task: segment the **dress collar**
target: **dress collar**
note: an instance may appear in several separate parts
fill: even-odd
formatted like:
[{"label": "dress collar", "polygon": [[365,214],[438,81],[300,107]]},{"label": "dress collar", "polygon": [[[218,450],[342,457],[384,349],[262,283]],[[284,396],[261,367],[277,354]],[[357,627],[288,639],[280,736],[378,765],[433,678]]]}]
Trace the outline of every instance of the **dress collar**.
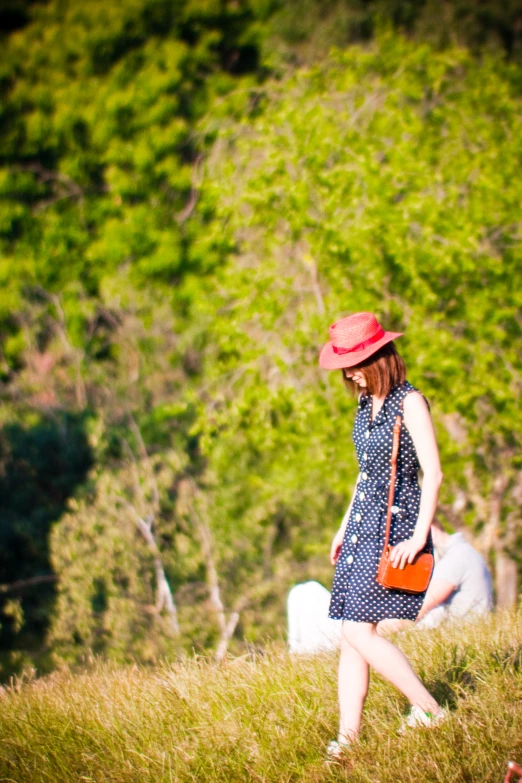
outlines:
[{"label": "dress collar", "polygon": [[363,409],[367,407],[368,426],[374,427],[383,424],[389,416],[390,412],[390,404],[398,395],[402,386],[399,384],[392,388],[386,396],[384,400],[383,404],[373,420],[371,420],[372,404],[371,394],[361,395],[360,404]]}]

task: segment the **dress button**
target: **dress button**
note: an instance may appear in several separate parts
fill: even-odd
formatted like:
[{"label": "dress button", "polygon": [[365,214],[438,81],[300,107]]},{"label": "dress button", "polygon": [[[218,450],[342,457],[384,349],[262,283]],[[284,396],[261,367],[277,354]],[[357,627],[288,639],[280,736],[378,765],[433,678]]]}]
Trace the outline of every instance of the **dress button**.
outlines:
[{"label": "dress button", "polygon": [[347,562],[348,564],[352,564],[354,559],[352,555],[349,555],[347,558]]},{"label": "dress button", "polygon": [[370,431],[366,431],[365,436],[365,438],[369,438],[370,433],[368,432]]},{"label": "dress button", "polygon": [[395,514],[399,511],[399,507],[395,505],[392,505],[391,510],[392,513]]},{"label": "dress button", "polygon": [[367,453],[364,453],[363,455],[363,459],[365,462],[368,458],[368,457]]},{"label": "dress button", "polygon": [[355,516],[356,521],[358,521],[358,523],[361,519],[362,518],[360,513],[357,512]]},{"label": "dress button", "polygon": [[355,534],[353,534],[351,538],[351,542],[355,544],[357,541],[357,535]]},{"label": "dress button", "polygon": [[359,498],[361,501],[364,500],[365,496],[365,493],[364,492],[360,492],[359,494]]},{"label": "dress button", "polygon": [[367,480],[368,478],[368,476],[366,472],[363,472],[361,475],[363,480]]}]

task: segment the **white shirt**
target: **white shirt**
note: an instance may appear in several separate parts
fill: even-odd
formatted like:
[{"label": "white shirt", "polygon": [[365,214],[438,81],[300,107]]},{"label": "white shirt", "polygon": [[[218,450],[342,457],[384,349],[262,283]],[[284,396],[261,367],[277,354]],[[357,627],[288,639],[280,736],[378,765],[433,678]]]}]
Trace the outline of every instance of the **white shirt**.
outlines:
[{"label": "white shirt", "polygon": [[493,606],[493,595],[491,578],[486,563],[482,557],[466,540],[462,532],[450,536],[442,556],[435,566],[432,579],[448,582],[455,586],[455,590],[446,601],[428,613],[419,623],[419,627],[434,627],[445,619],[466,618],[481,615],[491,610]]}]

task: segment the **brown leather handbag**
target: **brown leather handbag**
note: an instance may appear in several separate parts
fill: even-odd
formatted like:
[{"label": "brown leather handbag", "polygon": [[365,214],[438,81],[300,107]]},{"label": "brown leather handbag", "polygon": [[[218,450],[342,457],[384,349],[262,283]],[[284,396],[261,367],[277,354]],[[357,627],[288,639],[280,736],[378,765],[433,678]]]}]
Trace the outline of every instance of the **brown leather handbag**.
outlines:
[{"label": "brown leather handbag", "polygon": [[380,560],[377,576],[377,581],[384,587],[411,593],[421,593],[425,591],[429,584],[434,564],[434,559],[432,553],[419,553],[412,563],[407,563],[403,569],[393,567],[390,560],[390,555],[392,548],[389,544],[391,521],[391,510],[394,498],[397,463],[402,416],[397,415],[393,430],[390,485],[389,489],[385,538],[383,550]]}]

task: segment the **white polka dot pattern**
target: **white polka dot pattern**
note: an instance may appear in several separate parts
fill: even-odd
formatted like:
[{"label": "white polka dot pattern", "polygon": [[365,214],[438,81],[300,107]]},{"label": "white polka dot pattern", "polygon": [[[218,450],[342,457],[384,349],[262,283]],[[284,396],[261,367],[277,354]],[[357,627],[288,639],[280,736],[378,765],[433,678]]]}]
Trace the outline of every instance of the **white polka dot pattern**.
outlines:
[{"label": "white polka dot pattern", "polygon": [[[416,389],[407,381],[391,390],[373,421],[371,421],[371,396],[361,395],[353,431],[353,437],[361,470],[360,478],[335,571],[329,613],[329,618],[365,622],[376,622],[388,618],[415,620],[426,594],[411,594],[382,587],[375,579],[384,541],[390,472],[393,426],[404,396]],[[420,503],[420,488],[418,482],[419,462],[411,436],[402,422],[390,537],[392,546],[413,536]],[[432,551],[431,536],[423,551]]]}]

